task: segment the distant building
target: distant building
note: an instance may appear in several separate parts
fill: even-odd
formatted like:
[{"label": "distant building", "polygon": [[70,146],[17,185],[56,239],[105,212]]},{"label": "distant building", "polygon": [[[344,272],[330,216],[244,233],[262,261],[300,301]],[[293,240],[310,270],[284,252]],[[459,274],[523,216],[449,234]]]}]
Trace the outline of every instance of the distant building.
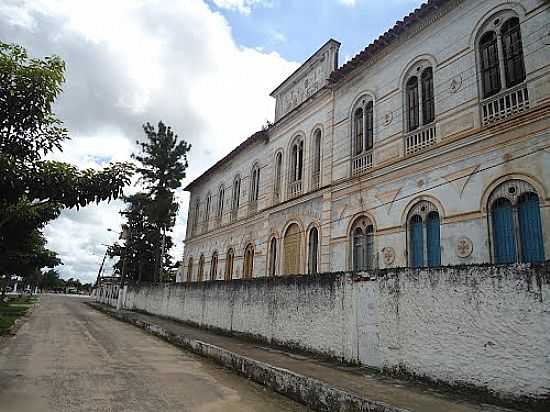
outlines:
[{"label": "distant building", "polygon": [[539,262],[550,256],[550,3],[542,0],[432,0],[406,17],[343,66],[338,65],[339,42],[329,40],[271,94],[276,100],[275,124],[254,134],[185,188],[191,193],[183,264],[177,281],[200,281],[409,266],[413,267],[481,263]]}]

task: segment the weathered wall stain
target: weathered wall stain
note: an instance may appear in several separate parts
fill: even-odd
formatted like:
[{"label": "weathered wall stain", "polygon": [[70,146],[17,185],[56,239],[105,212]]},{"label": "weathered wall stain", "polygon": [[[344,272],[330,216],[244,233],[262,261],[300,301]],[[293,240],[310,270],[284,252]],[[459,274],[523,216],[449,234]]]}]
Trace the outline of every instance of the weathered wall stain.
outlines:
[{"label": "weathered wall stain", "polygon": [[167,285],[129,285],[124,296],[124,307],[172,318],[225,333],[246,336],[275,345],[280,345],[374,368],[396,371],[448,384],[477,387],[505,398],[546,399],[550,393],[550,262],[543,265],[490,266],[482,265],[413,270],[409,269],[380,270],[373,273],[333,273],[314,276],[299,276]]}]

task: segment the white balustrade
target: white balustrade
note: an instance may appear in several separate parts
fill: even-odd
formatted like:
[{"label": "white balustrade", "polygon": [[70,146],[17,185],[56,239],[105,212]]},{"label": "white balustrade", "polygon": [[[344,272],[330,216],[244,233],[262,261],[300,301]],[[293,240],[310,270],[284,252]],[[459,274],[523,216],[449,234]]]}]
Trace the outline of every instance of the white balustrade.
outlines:
[{"label": "white balustrade", "polygon": [[435,124],[429,124],[431,125],[424,126],[405,135],[405,155],[410,155],[421,151],[428,148],[436,143],[436,128]]},{"label": "white balustrade", "polygon": [[370,151],[354,157],[352,160],[352,175],[355,176],[365,173],[368,169],[372,168],[373,164],[373,158],[372,151]]},{"label": "white balustrade", "polygon": [[523,84],[514,88],[506,90],[486,100],[481,102],[481,114],[483,126],[487,126],[503,120],[515,114],[529,109],[529,100],[528,91],[526,85]]}]

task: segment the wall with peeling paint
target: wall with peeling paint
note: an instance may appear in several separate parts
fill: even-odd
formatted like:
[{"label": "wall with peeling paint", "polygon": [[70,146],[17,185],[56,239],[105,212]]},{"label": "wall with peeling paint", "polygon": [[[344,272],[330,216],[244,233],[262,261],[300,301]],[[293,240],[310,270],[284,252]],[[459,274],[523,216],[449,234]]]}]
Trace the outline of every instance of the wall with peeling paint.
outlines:
[{"label": "wall with peeling paint", "polygon": [[355,274],[337,273],[315,276],[304,276],[187,284],[129,286],[124,296],[124,308],[147,312],[234,334],[242,334],[267,342],[332,357],[337,359],[461,386],[473,386],[507,398],[523,397],[537,399],[550,396],[550,262],[544,266],[466,266],[424,270],[397,269],[380,271],[374,274]]}]

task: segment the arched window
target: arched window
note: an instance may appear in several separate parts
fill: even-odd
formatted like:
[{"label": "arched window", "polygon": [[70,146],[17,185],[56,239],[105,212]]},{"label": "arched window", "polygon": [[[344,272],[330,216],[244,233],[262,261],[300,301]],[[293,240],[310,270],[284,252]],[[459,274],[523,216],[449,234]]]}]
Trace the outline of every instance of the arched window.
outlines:
[{"label": "arched window", "polygon": [[187,279],[186,277],[187,282],[192,282],[193,278],[193,259],[191,256],[188,261],[187,272]]},{"label": "arched window", "polygon": [[271,240],[270,244],[269,253],[269,266],[268,268],[269,272],[269,276],[273,276],[272,277],[276,276],[277,254],[277,240],[274,236]]},{"label": "arched window", "polygon": [[196,234],[197,232],[199,222],[200,214],[200,199],[197,199],[195,203],[194,214],[192,222],[192,234]]},{"label": "arched window", "polygon": [[289,188],[289,197],[294,197],[302,193],[303,188],[302,187],[303,170],[304,146],[304,141],[302,137],[297,137],[291,147],[290,170],[289,177],[290,181]]},{"label": "arched window", "polygon": [[234,180],[233,186],[232,199],[231,210],[232,212],[231,217],[232,215],[232,220],[236,220],[238,216],[238,212],[240,205],[240,193],[241,181],[240,176],[236,176]]},{"label": "arched window", "polygon": [[318,263],[319,241],[319,237],[318,230],[316,227],[312,227],[309,233],[308,250],[308,274],[318,274]]},{"label": "arched window", "polygon": [[430,267],[436,267],[441,265],[440,228],[440,216],[438,211],[434,204],[427,201],[419,201],[409,212],[407,221],[408,227],[408,239],[409,245],[408,249],[410,266],[416,268],[427,266]]},{"label": "arched window", "polygon": [[433,71],[431,67],[427,67],[422,73],[421,77],[422,99],[422,122],[424,126],[433,122],[435,118],[434,90],[433,85]]},{"label": "arched window", "polygon": [[374,124],[373,101],[363,97],[359,102],[357,107],[354,112],[353,119],[353,137],[354,155],[357,156],[372,149],[374,136]]},{"label": "arched window", "polygon": [[491,227],[494,261],[498,264],[506,264],[518,262],[530,263],[544,261],[544,246],[539,196],[533,186],[521,180],[511,180],[502,184],[494,190],[489,199],[488,209],[490,213],[489,223]]},{"label": "arched window", "polygon": [[234,258],[234,249],[230,248],[227,253],[226,257],[225,268],[225,280],[230,280],[233,278]]},{"label": "arched window", "polygon": [[364,144],[364,112],[362,107],[360,107],[355,110],[354,117],[354,141],[355,155],[359,155],[363,152]]},{"label": "arched window", "polygon": [[208,229],[208,223],[210,218],[211,204],[211,193],[208,193],[206,200],[205,214],[204,219],[204,231],[205,233]]},{"label": "arched window", "polygon": [[480,51],[480,59],[483,95],[484,98],[489,97],[499,92],[501,88],[500,81],[500,74],[498,50],[497,39],[497,35],[493,30],[484,34],[481,38],[479,47]]},{"label": "arched window", "polygon": [[321,160],[321,153],[322,133],[320,129],[317,129],[314,134],[313,144],[312,163],[312,190],[315,190],[319,188],[320,184]]},{"label": "arched window", "polygon": [[246,248],[245,250],[244,257],[243,278],[248,279],[252,278],[253,276],[254,253],[254,248],[252,244],[249,244]]},{"label": "arched window", "polygon": [[415,75],[407,81],[406,89],[407,103],[407,117],[408,131],[414,130],[418,128],[420,123],[419,120],[419,100],[418,83],[418,79]]},{"label": "arched window", "polygon": [[524,81],[526,76],[525,72],[521,34],[519,19],[516,17],[508,19],[503,25],[501,30],[503,55],[506,81],[506,87],[510,88]]},{"label": "arched window", "polygon": [[225,193],[225,190],[223,184],[222,184],[219,189],[218,194],[218,201],[217,216],[216,216],[218,221],[221,222],[223,215]]},{"label": "arched window", "polygon": [[201,255],[199,261],[199,265],[198,269],[197,280],[198,282],[202,282],[204,278],[204,266],[205,260],[204,255]]},{"label": "arched window", "polygon": [[218,253],[216,252],[214,252],[211,259],[210,276],[210,280],[215,280],[217,279],[218,263]]},{"label": "arched window", "polygon": [[275,203],[277,203],[281,201],[281,187],[282,165],[282,156],[283,156],[281,152],[278,152],[275,157],[275,163],[274,186],[274,199]]},{"label": "arched window", "polygon": [[300,250],[301,252],[301,233],[299,227],[296,223],[292,223],[287,229],[284,236],[284,274],[287,275],[296,274],[300,273],[301,257]]},{"label": "arched window", "polygon": [[257,204],[259,196],[260,174],[260,170],[259,165],[255,164],[252,169],[251,176],[250,191],[249,200],[251,209],[255,210],[257,208]]},{"label": "arched window", "polygon": [[374,225],[368,217],[363,216],[356,219],[351,228],[351,232],[352,268],[355,271],[362,271],[374,269],[375,265],[374,258]]},{"label": "arched window", "polygon": [[520,24],[519,17],[511,15],[513,12],[507,11],[500,17],[490,19],[486,25],[488,30],[480,36],[478,47],[479,47],[479,56],[481,76],[481,83],[483,98],[488,98],[500,92],[501,90],[513,87],[523,82],[526,77]]}]

